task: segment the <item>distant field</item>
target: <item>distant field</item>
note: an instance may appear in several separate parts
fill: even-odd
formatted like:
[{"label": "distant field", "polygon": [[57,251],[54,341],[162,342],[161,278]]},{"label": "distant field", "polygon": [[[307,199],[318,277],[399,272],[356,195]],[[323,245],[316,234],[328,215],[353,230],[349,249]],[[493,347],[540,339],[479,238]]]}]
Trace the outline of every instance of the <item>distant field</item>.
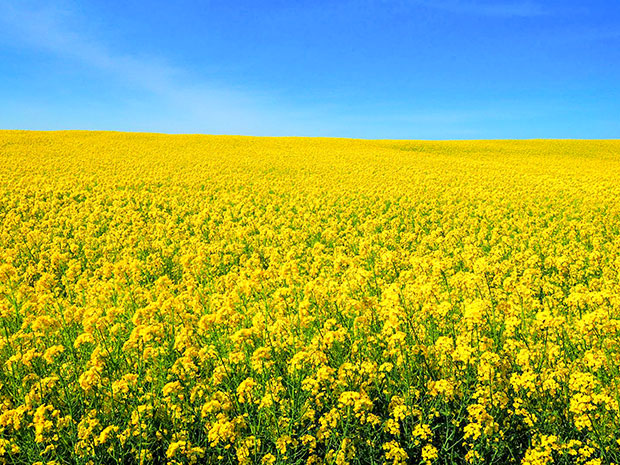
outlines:
[{"label": "distant field", "polygon": [[95,464],[113,463],[326,464],[608,464],[620,461],[620,141],[519,141],[433,142],[106,133],[0,131],[0,463]]}]

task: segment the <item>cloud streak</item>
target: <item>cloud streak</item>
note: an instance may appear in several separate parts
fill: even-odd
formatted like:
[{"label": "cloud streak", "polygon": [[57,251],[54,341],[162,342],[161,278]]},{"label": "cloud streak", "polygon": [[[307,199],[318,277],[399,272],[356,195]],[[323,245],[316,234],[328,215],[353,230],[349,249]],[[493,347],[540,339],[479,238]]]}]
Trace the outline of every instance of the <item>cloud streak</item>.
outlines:
[{"label": "cloud streak", "polygon": [[[235,88],[200,79],[195,79],[185,70],[174,66],[161,59],[117,52],[100,40],[79,29],[78,25],[83,19],[70,5],[63,7],[25,3],[9,2],[0,0],[0,26],[4,22],[5,33],[9,32],[12,43],[16,39],[20,44],[64,58],[73,60],[119,81],[126,86],[152,94],[160,101],[163,113],[168,113],[167,130],[195,131],[217,133],[264,133],[275,127],[282,127],[283,131],[291,130],[291,118],[303,116],[273,104],[267,96],[256,96]],[[154,114],[154,121],[167,119]]]}]

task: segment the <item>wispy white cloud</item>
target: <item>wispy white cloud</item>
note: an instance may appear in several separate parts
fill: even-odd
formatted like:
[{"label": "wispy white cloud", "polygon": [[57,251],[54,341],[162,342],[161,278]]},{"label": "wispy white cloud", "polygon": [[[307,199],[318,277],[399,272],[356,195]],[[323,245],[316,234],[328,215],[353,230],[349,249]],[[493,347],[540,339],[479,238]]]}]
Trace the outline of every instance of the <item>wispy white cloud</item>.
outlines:
[{"label": "wispy white cloud", "polygon": [[194,76],[188,71],[167,62],[160,57],[148,57],[116,51],[101,38],[95,36],[81,25],[87,21],[70,2],[50,4],[29,1],[19,2],[0,0],[0,23],[5,35],[9,34],[11,42],[78,62],[83,65],[136,90],[149,93],[160,102],[162,115],[152,115],[153,130],[192,132],[270,134],[275,126],[281,128],[282,132],[299,130],[293,121],[306,117],[283,104],[275,104],[268,95],[242,90],[233,85],[227,86],[207,78]]},{"label": "wispy white cloud", "polygon": [[[98,120],[86,112],[107,111],[104,105],[92,104],[92,109],[74,108],[72,113],[89,125],[94,121],[104,121],[91,129],[122,129],[167,132],[195,132],[264,135],[313,135],[363,137],[367,135],[398,138],[419,137],[442,138],[475,132],[487,122],[499,119],[496,106],[486,109],[437,111],[427,105],[399,113],[399,105],[376,112],[364,104],[351,108],[327,99],[299,105],[280,99],[275,91],[268,92],[246,89],[231,83],[223,83],[204,75],[197,75],[160,57],[146,56],[117,50],[103,33],[96,33],[73,0],[57,0],[51,3],[40,0],[0,0],[0,34],[19,47],[27,47],[76,62],[101,74],[103,80],[112,79],[136,91],[125,107],[136,112],[129,116],[121,112],[103,115]],[[547,13],[536,3],[523,1],[441,0],[399,0],[404,2],[461,13],[501,17],[529,17]],[[26,105],[21,101],[6,104],[24,114],[21,119],[5,120],[14,125],[40,117],[53,122],[58,107],[33,100]],[[501,112],[505,119],[526,119],[515,102],[508,102]],[[62,120],[57,125],[68,125]]]}]

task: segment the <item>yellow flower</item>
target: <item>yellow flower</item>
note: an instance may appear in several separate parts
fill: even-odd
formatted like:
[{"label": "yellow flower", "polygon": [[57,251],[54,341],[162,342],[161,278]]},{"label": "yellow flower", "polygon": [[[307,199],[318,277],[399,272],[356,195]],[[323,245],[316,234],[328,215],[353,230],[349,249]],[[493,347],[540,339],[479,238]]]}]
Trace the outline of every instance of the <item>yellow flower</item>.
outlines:
[{"label": "yellow flower", "polygon": [[429,463],[433,461],[438,458],[438,452],[436,448],[432,445],[428,444],[422,448],[422,459],[427,463]]},{"label": "yellow flower", "polygon": [[[105,133],[0,131],[0,457],[19,462],[44,454],[40,460],[112,462],[120,457],[143,465],[159,459],[162,445],[170,464],[288,462],[303,458],[307,465],[354,463],[358,458],[402,464],[416,458],[427,465],[462,449],[466,463],[478,463],[485,457],[542,465],[558,461],[598,465],[617,449],[619,347],[620,216],[619,141],[376,141]],[[531,437],[527,450],[512,443]]]},{"label": "yellow flower", "polygon": [[95,342],[93,335],[90,333],[86,332],[81,334],[75,339],[74,344],[74,348],[78,349],[81,345]]},{"label": "yellow flower", "polygon": [[251,402],[253,398],[254,390],[257,384],[252,378],[247,378],[240,383],[236,390],[238,397],[239,403]]}]

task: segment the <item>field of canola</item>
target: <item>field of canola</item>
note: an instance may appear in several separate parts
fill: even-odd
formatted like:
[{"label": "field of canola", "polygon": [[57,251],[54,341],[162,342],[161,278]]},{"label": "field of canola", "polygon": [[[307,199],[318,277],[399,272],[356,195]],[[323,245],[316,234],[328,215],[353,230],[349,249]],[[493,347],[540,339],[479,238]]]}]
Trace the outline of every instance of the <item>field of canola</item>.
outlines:
[{"label": "field of canola", "polygon": [[79,464],[416,464],[620,464],[620,141],[519,141],[431,142],[104,133],[0,131],[0,463]]}]

